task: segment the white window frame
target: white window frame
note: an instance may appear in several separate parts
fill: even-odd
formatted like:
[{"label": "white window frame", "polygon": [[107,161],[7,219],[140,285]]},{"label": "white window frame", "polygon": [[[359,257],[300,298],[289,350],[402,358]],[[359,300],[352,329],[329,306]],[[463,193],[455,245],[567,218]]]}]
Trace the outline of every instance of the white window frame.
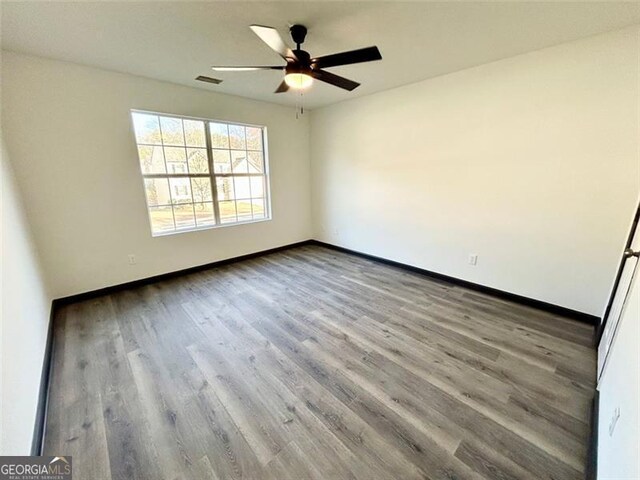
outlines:
[{"label": "white window frame", "polygon": [[[189,116],[137,109],[130,109],[133,137],[137,153],[139,146],[149,146],[145,144],[138,144],[134,124],[134,114],[154,115],[160,117],[169,117],[184,120],[193,120],[203,122],[205,130],[205,138],[209,173],[169,173],[165,159],[165,167],[166,173],[144,173],[138,155],[135,156],[140,170],[151,235],[157,237],[227,227],[270,221],[272,217],[270,193],[270,181],[267,134],[267,126],[215,119]],[[197,226],[192,227],[178,228],[174,218],[174,231],[154,232],[150,208],[146,192],[145,180],[154,178],[168,179],[173,178],[209,178],[211,183],[212,199],[215,223],[214,225]],[[210,122],[232,126],[240,126],[260,129],[262,134],[263,174],[250,173],[218,173],[214,172],[213,150],[210,133]],[[225,177],[262,177],[264,192],[264,218],[253,219],[238,221],[233,222],[221,223],[219,201],[227,201],[218,199],[217,186],[217,179]],[[150,145],[164,147],[164,141],[159,145]]]}]

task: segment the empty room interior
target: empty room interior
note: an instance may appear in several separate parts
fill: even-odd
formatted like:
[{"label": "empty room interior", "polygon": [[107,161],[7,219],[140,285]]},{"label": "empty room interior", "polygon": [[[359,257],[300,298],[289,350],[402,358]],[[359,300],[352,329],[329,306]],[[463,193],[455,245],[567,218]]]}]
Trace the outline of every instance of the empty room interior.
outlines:
[{"label": "empty room interior", "polygon": [[640,479],[640,32],[640,2],[484,2],[4,1],[0,2],[1,66],[1,276],[0,477],[13,479],[322,480],[507,480]]}]

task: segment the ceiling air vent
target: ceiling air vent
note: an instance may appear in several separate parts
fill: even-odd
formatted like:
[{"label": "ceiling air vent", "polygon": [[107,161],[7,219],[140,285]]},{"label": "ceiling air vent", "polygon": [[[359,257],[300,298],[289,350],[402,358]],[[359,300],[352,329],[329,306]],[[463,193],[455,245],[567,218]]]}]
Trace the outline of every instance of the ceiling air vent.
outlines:
[{"label": "ceiling air vent", "polygon": [[195,80],[213,84],[219,84],[223,82],[221,81],[223,80],[201,75],[197,77],[196,76]]}]

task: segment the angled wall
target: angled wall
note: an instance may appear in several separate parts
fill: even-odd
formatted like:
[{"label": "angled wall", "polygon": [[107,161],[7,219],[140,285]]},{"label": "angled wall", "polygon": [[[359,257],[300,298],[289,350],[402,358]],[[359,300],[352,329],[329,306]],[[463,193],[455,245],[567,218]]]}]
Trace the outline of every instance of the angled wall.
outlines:
[{"label": "angled wall", "polygon": [[0,362],[0,455],[29,455],[34,427],[51,305],[51,296],[47,287],[23,207],[24,203],[17,189],[3,140],[0,162],[1,202],[1,223],[0,236],[2,244],[1,275]]}]

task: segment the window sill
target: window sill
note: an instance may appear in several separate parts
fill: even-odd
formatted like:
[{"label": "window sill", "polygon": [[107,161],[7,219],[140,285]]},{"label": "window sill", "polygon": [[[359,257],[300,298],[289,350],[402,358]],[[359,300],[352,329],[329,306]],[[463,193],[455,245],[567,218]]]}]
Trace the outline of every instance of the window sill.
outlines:
[{"label": "window sill", "polygon": [[250,220],[241,222],[237,222],[225,224],[214,225],[196,228],[189,228],[159,233],[152,233],[152,237],[155,238],[175,235],[180,234],[190,233],[223,228],[245,225],[267,222],[272,220],[271,216],[263,219]]}]

